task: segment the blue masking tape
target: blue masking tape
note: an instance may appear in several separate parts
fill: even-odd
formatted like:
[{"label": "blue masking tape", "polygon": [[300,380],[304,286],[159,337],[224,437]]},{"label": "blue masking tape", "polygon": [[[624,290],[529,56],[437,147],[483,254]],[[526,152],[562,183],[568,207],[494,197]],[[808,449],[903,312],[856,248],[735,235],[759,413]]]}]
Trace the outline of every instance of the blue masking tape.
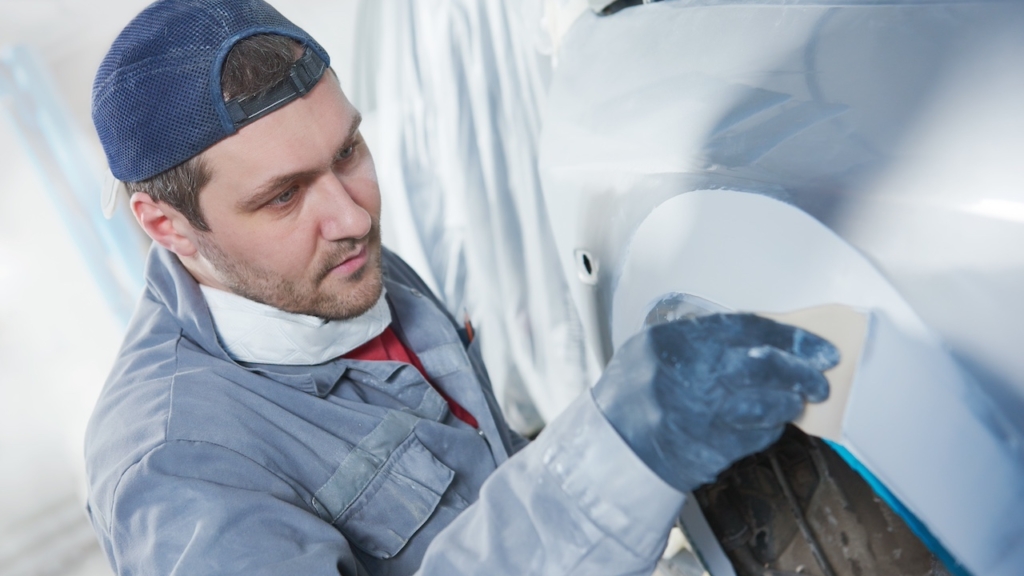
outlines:
[{"label": "blue masking tape", "polygon": [[845,448],[827,439],[823,439],[842,459],[866,481],[877,495],[895,512],[905,521],[912,531],[925,545],[945,566],[948,571],[955,576],[971,576],[970,572],[954,558],[951,554],[916,516],[892,494],[885,485]]}]

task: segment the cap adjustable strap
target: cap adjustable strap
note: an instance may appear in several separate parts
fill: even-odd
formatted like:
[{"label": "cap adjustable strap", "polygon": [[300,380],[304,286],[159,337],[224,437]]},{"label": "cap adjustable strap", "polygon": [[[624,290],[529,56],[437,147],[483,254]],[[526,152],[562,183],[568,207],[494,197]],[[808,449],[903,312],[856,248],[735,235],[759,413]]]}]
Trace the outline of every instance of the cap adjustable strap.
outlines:
[{"label": "cap adjustable strap", "polygon": [[312,89],[323,75],[327,67],[324,61],[314,52],[307,48],[301,58],[294,63],[287,77],[260,96],[253,98],[234,98],[224,103],[236,130],[304,95]]}]

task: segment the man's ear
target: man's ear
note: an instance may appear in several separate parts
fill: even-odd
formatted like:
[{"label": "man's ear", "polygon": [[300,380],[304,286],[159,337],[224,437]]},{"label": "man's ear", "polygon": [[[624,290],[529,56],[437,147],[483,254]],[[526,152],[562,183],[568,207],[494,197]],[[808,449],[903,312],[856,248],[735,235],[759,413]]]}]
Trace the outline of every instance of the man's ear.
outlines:
[{"label": "man's ear", "polygon": [[193,239],[196,233],[185,216],[165,202],[156,201],[146,193],[136,192],[130,197],[130,205],[132,212],[143,229],[156,243],[181,257],[190,257],[196,254],[197,250]]}]

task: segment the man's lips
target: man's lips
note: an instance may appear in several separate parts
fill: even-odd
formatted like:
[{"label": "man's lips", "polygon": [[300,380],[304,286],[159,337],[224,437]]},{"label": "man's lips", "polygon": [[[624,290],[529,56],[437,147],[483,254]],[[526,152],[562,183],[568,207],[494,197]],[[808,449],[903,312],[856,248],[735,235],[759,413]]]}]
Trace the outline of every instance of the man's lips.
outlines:
[{"label": "man's lips", "polygon": [[360,246],[359,250],[350,256],[343,260],[336,266],[330,270],[329,275],[338,275],[347,276],[361,269],[366,263],[368,256],[367,243]]}]

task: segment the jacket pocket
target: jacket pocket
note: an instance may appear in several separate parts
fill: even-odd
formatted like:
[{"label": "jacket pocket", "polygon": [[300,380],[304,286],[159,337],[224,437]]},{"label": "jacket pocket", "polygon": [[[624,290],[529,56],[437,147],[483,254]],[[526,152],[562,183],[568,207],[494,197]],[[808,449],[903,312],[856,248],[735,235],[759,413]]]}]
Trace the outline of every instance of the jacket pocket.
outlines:
[{"label": "jacket pocket", "polygon": [[335,525],[351,543],[372,556],[383,559],[392,558],[402,550],[410,539],[431,516],[454,477],[454,472],[434,456],[419,440],[412,431],[418,418],[404,412],[392,412],[351,451],[328,482],[314,495],[313,504],[320,516]]}]

